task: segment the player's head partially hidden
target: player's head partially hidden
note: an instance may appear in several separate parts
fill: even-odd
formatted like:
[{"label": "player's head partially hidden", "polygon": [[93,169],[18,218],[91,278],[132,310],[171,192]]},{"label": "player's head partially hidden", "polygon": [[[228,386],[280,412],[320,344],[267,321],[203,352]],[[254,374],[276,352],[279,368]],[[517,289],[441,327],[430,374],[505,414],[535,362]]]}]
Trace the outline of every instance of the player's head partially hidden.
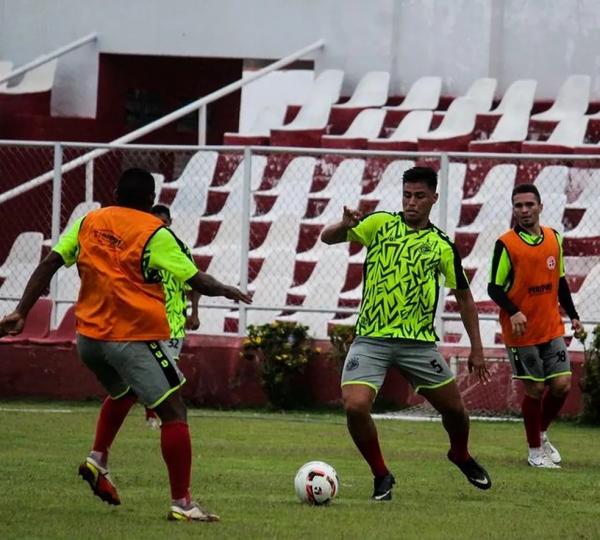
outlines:
[{"label": "player's head partially hidden", "polygon": [[170,215],[170,210],[167,206],[160,204],[156,204],[151,208],[151,213],[160,219],[166,227],[170,227],[172,222],[171,213]]},{"label": "player's head partially hidden", "polygon": [[115,192],[116,201],[118,205],[143,211],[150,212],[155,198],[155,184],[153,175],[146,170],[139,168],[131,168],[124,171],[120,177]]},{"label": "player's head partially hidden", "polygon": [[424,228],[428,223],[432,206],[438,201],[437,186],[437,174],[431,167],[414,167],[405,171],[403,175],[403,213],[405,221],[408,225],[414,228]]},{"label": "player's head partially hidden", "polygon": [[543,205],[541,202],[541,196],[536,186],[532,184],[520,184],[515,187],[512,192],[512,202],[513,214],[516,224],[527,230],[530,230],[539,226],[540,215],[543,209]]}]

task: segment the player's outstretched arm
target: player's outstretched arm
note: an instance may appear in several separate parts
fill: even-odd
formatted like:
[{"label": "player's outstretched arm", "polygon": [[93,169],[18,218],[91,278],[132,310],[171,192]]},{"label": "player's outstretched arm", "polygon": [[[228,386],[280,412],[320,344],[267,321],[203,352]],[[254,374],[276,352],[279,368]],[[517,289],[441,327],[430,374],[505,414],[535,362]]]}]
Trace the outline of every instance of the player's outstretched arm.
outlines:
[{"label": "player's outstretched arm", "polygon": [[194,290],[201,294],[208,296],[221,296],[236,301],[251,304],[252,300],[251,296],[241,291],[235,287],[223,284],[212,276],[205,273],[199,272],[193,276],[187,282]]},{"label": "player's outstretched arm", "polygon": [[357,210],[350,209],[344,206],[342,220],[339,222],[325,227],[321,234],[321,241],[327,244],[334,244],[347,241],[347,234],[348,230],[356,226],[362,217],[362,214]]},{"label": "player's outstretched arm", "polygon": [[471,291],[468,289],[455,289],[455,294],[462,322],[469,337],[471,345],[471,350],[469,355],[468,364],[469,372],[474,372],[481,382],[485,384],[490,381],[490,375],[486,365],[483,353],[483,347],[480,334],[478,315],[475,303],[473,299]]},{"label": "player's outstretched arm", "polygon": [[0,336],[5,335],[18,335],[23,329],[27,315],[37,300],[48,287],[53,276],[64,263],[63,259],[58,253],[51,251],[49,255],[42,260],[30,277],[21,299],[13,312],[0,320]]}]

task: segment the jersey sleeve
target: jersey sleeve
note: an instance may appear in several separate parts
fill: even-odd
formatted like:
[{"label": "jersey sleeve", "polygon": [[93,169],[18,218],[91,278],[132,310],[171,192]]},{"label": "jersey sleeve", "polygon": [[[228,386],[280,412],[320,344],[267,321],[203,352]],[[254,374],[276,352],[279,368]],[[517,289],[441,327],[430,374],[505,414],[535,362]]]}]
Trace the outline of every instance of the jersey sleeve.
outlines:
[{"label": "jersey sleeve", "polygon": [[469,283],[462,266],[462,261],[459,253],[454,244],[449,242],[447,246],[442,250],[440,262],[440,270],[445,279],[445,287],[455,289],[463,290],[469,288]]},{"label": "jersey sleeve", "polygon": [[355,241],[367,247],[371,244],[378,229],[393,216],[385,212],[376,212],[378,213],[371,214],[362,219],[354,228],[348,230],[347,237],[347,241]]},{"label": "jersey sleeve", "polygon": [[559,266],[560,276],[558,277],[565,277],[565,267],[564,263],[563,244],[563,239],[561,234],[556,231],[554,231],[556,236],[557,241],[559,245]]},{"label": "jersey sleeve", "polygon": [[185,282],[198,273],[198,269],[190,257],[185,253],[185,246],[181,244],[172,232],[166,228],[160,228],[152,237],[149,241],[146,247],[146,252],[148,256],[148,267],[159,271],[163,270],[170,273],[181,282]]},{"label": "jersey sleeve", "polygon": [[70,229],[62,235],[56,245],[51,249],[60,255],[64,262],[65,266],[69,267],[76,263],[79,252],[79,244],[78,237],[81,226],[85,216],[76,220]]},{"label": "jersey sleeve", "polygon": [[494,249],[491,265],[489,279],[489,283],[495,285],[505,288],[509,283],[512,270],[511,261],[505,246],[501,240],[497,240]]}]

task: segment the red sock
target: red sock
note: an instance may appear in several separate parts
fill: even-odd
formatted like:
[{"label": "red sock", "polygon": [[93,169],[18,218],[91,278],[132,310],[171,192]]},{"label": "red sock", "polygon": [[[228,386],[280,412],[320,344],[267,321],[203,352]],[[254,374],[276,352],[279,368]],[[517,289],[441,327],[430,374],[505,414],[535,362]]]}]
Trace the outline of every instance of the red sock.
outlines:
[{"label": "red sock", "polygon": [[389,471],[382,455],[378,439],[376,437],[373,439],[365,440],[359,442],[355,440],[355,444],[370,467],[373,475],[377,477],[383,476],[389,473]]},{"label": "red sock", "polygon": [[131,408],[138,399],[133,393],[129,393],[119,399],[114,399],[107,397],[103,403],[97,422],[95,439],[93,445],[93,451],[99,452],[106,456],[123,422]]},{"label": "red sock", "polygon": [[153,409],[145,408],[145,411],[146,419],[155,418],[157,418],[157,415]]},{"label": "red sock", "polygon": [[547,431],[550,424],[557,416],[561,409],[566,399],[568,394],[566,393],[560,396],[553,395],[551,391],[548,390],[543,397],[541,405],[541,431]]},{"label": "red sock", "polygon": [[191,469],[192,457],[191,442],[188,425],[182,421],[174,421],[161,424],[161,447],[163,458],[167,466],[171,491],[172,500],[190,498]]},{"label": "red sock", "polygon": [[448,430],[448,434],[450,441],[450,455],[453,461],[459,463],[463,463],[467,461],[471,458],[468,448],[469,429],[465,429]]},{"label": "red sock", "polygon": [[528,444],[530,448],[537,448],[541,447],[541,426],[542,422],[541,405],[541,400],[525,395],[522,404],[522,412]]}]

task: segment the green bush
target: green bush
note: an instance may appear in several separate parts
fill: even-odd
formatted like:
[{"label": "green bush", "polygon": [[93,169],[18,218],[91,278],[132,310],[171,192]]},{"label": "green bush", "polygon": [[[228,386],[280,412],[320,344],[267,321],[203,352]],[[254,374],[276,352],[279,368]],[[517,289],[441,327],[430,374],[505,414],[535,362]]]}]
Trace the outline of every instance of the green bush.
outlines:
[{"label": "green bush", "polygon": [[310,388],[303,380],[306,368],[311,361],[317,357],[320,351],[315,347],[312,339],[308,334],[308,327],[296,323],[276,322],[260,325],[249,325],[247,335],[243,342],[241,354],[247,359],[259,362],[261,373],[261,383],[270,403],[274,408],[287,410],[305,407],[311,403],[312,396]]},{"label": "green bush", "polygon": [[330,355],[332,359],[336,362],[340,370],[341,371],[349,349],[355,337],[354,326],[342,325],[333,325],[330,330],[329,337],[331,345],[332,345]]},{"label": "green bush", "polygon": [[584,423],[600,425],[600,325],[593,330],[593,339],[591,348],[585,352],[584,372],[581,386],[583,397],[583,407],[580,419]]}]

